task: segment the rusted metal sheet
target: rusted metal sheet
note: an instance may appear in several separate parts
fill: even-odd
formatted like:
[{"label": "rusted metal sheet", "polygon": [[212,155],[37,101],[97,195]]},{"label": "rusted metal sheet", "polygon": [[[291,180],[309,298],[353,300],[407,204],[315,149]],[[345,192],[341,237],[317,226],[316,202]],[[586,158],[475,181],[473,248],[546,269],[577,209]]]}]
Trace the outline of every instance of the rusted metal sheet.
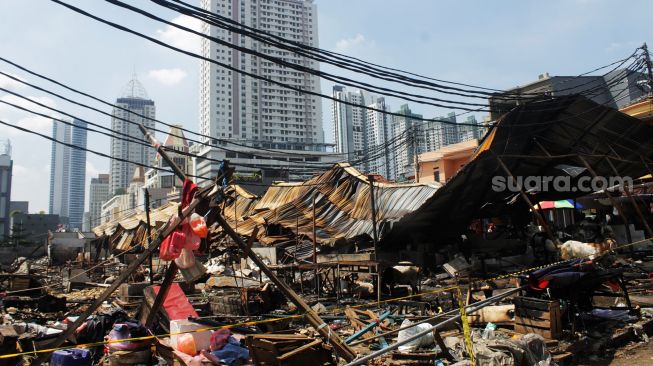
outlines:
[{"label": "rusted metal sheet", "polygon": [[[267,227],[279,225],[292,235],[312,237],[313,197],[315,196],[316,205],[315,209],[317,233],[317,241],[322,245],[332,245],[339,240],[352,238],[362,235],[372,236],[372,215],[370,207],[370,187],[366,176],[346,163],[338,163],[330,170],[303,183],[278,183],[270,187],[266,192],[246,214],[239,209],[237,215],[243,221],[233,222],[233,212],[225,211],[225,217],[229,220],[231,225],[240,235],[250,236],[255,226]],[[396,184],[375,182],[375,194],[380,238],[390,228],[392,224],[407,214],[415,210],[434,194],[441,185],[437,183],[423,184]],[[266,244],[274,242],[269,236],[278,236],[277,240],[287,240],[290,236],[267,230],[261,230],[258,236],[259,241]]]}]

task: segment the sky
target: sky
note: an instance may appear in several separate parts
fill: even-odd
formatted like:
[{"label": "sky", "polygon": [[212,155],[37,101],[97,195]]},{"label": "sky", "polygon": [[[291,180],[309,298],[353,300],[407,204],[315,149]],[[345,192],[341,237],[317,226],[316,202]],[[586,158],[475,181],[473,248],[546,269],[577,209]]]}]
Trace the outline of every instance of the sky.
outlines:
[{"label": "sky", "polygon": [[[645,41],[653,44],[653,28],[647,26],[653,5],[649,0],[623,2],[603,0],[498,1],[444,0],[316,0],[318,8],[319,40],[321,48],[346,54],[379,64],[435,78],[499,89],[509,88],[536,80],[538,75],[547,72],[552,75],[577,75],[628,56]],[[0,0],[0,56],[109,102],[114,102],[135,73],[155,103],[157,119],[170,123],[179,123],[194,131],[198,130],[199,89],[198,85],[199,61],[87,18],[48,0]],[[14,163],[12,199],[30,201],[30,212],[48,211],[51,141],[0,125],[0,138],[10,138]],[[100,0],[64,0],[87,11],[136,30],[167,43],[192,51],[200,49],[198,37],[127,11]],[[0,87],[19,93],[46,105],[99,124],[110,127],[110,117],[83,108],[0,76]],[[29,114],[0,103],[0,119],[49,136],[52,128],[50,119]],[[0,70],[110,113],[111,108],[68,92],[0,61]],[[199,30],[199,22],[145,1],[126,1],[176,23]],[[90,178],[109,171],[109,159],[87,153],[87,197]],[[61,115],[10,95],[0,89],[0,99],[54,116]],[[109,153],[109,137],[89,133],[88,148],[104,153]],[[409,103],[413,111],[431,117],[459,111]],[[329,100],[323,100],[323,125],[327,142],[333,142]],[[348,77],[353,74],[326,65],[321,69]],[[324,94],[330,94],[333,83],[322,80],[321,87]],[[391,109],[396,111],[404,101],[388,98]],[[376,80],[376,84],[406,91],[405,87]],[[357,80],[371,81],[358,75]],[[197,5],[199,0],[187,0]]]}]

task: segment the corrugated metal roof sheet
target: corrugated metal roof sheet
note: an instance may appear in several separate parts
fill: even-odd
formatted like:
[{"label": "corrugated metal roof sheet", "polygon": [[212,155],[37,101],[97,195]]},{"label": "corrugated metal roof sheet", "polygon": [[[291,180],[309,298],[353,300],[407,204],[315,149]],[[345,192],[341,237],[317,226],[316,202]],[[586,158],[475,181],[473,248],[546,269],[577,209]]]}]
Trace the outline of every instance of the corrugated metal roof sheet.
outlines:
[{"label": "corrugated metal roof sheet", "polygon": [[[279,183],[271,186],[253,208],[250,217],[233,226],[240,235],[249,236],[256,226],[268,226],[272,224],[278,224],[296,234],[312,237],[313,197],[317,198],[315,212],[318,243],[332,245],[339,239],[349,239],[362,235],[372,236],[373,230],[370,196],[370,186],[365,175],[346,163],[335,164],[332,169],[303,183]],[[421,184],[374,183],[378,225],[380,238],[392,224],[408,213],[414,211],[436,192],[441,185],[437,183]],[[265,230],[260,230],[258,235],[261,242],[268,242]]]}]

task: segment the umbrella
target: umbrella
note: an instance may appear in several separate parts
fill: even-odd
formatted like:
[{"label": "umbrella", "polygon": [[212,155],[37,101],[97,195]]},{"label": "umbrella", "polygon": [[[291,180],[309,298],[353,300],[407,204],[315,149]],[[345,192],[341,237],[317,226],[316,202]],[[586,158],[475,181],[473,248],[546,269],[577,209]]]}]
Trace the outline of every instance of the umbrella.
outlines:
[{"label": "umbrella", "polygon": [[[566,208],[574,208],[574,204],[573,200],[569,199],[564,199],[566,200],[550,201],[543,201],[539,202],[539,207],[542,209]],[[576,208],[580,209],[584,207],[580,204],[581,203],[576,202]]]}]

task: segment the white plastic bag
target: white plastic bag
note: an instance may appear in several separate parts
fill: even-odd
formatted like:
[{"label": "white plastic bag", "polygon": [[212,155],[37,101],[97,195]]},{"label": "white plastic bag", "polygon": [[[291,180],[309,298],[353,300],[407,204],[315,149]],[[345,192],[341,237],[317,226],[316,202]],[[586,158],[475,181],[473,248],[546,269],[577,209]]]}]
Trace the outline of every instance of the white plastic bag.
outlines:
[{"label": "white plastic bag", "polygon": [[[406,353],[412,352],[419,348],[423,346],[428,346],[434,344],[434,337],[432,332],[431,332],[418,338],[403,345],[398,347],[398,351]],[[407,339],[412,337],[417,334],[426,330],[430,329],[433,325],[426,323],[422,323],[410,328],[403,330],[398,333],[398,342],[401,342]],[[405,319],[402,323],[400,327],[403,328],[414,323],[409,320],[410,319]]]}]

